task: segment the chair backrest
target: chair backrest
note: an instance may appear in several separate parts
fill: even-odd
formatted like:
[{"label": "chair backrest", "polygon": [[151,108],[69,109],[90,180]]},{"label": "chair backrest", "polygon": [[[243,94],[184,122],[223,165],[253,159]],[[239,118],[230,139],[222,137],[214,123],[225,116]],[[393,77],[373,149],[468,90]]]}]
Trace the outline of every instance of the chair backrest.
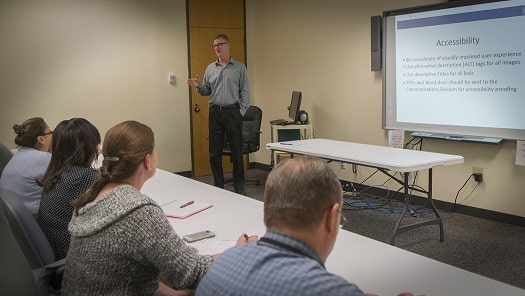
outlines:
[{"label": "chair backrest", "polygon": [[243,153],[250,153],[258,151],[260,147],[260,140],[262,116],[262,111],[258,106],[251,105],[247,110],[243,118],[243,125],[242,129],[243,137]]},{"label": "chair backrest", "polygon": [[12,155],[11,151],[4,145],[1,142],[0,145],[0,177],[2,174],[2,172],[4,168],[9,161],[11,159]]},{"label": "chair backrest", "polygon": [[37,291],[34,276],[28,262],[19,246],[19,245],[9,226],[5,213],[0,205],[0,235],[1,239],[0,250],[0,262],[2,262],[2,266],[0,268],[0,294],[5,295],[35,295],[36,291]]},{"label": "chair backrest", "polygon": [[[260,131],[262,119],[262,111],[258,106],[251,105],[247,110],[243,117],[242,128],[242,133],[243,143],[242,150],[243,154],[247,154],[258,151],[260,147],[260,137],[261,131]],[[223,151],[223,155],[231,155],[231,150],[229,144],[225,136],[225,139]]]},{"label": "chair backrest", "polygon": [[3,191],[0,200],[11,229],[11,231],[17,240],[19,245],[23,252],[30,266],[33,270],[41,268],[55,261],[54,253],[45,235],[34,217],[28,210],[20,199],[7,191]]}]

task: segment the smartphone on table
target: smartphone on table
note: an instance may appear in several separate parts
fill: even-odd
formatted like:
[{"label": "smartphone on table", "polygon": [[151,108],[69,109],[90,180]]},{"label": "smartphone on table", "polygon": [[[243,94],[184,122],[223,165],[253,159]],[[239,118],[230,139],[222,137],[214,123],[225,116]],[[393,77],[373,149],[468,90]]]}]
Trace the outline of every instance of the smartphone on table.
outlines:
[{"label": "smartphone on table", "polygon": [[184,241],[188,242],[189,243],[195,242],[203,239],[210,238],[214,237],[215,235],[212,231],[206,230],[207,231],[202,231],[190,234],[185,235],[182,237]]}]

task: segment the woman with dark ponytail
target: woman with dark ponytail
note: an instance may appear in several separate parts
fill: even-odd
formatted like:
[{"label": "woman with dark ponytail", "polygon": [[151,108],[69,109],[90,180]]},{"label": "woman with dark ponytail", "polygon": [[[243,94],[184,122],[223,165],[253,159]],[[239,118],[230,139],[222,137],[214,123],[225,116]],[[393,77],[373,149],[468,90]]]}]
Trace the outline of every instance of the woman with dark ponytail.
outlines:
[{"label": "woman with dark ponytail", "polygon": [[73,118],[68,120],[63,120],[56,126],[52,142],[52,156],[49,166],[41,180],[43,191],[37,220],[48,240],[54,252],[56,260],[65,258],[69,247],[70,235],[68,231],[68,225],[73,212],[71,201],[86,191],[95,180],[98,174],[97,170],[92,166],[99,153],[98,151],[101,140],[100,135],[96,127],[85,118]]},{"label": "woman with dark ponytail", "polygon": [[14,124],[13,129],[16,135],[14,142],[18,146],[16,152],[7,164],[1,175],[0,182],[0,193],[13,195],[21,199],[30,212],[36,219],[40,203],[42,192],[42,187],[39,181],[43,176],[50,162],[51,156],[49,152],[51,144],[53,131],[49,127],[47,123],[41,117],[35,117],[26,120],[21,124]]}]

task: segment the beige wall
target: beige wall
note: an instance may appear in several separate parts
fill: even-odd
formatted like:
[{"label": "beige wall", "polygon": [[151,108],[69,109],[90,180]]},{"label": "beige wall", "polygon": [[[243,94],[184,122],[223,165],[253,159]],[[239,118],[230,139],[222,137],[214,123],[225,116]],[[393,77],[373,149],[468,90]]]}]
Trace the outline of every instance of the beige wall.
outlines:
[{"label": "beige wall", "polygon": [[[188,89],[185,83],[188,72],[185,0],[114,0],[71,1],[63,0],[13,0],[0,2],[0,39],[2,46],[0,57],[0,141],[12,147],[14,134],[10,126],[32,116],[43,116],[53,128],[60,120],[76,116],[86,117],[98,127],[102,134],[110,127],[123,120],[134,119],[148,124],[155,130],[159,157],[159,167],[171,171],[191,171],[191,150]],[[316,137],[383,145],[387,145],[387,135],[381,128],[381,74],[370,71],[370,16],[381,14],[383,10],[427,4],[439,1],[415,0],[396,1],[386,0],[357,1],[341,0],[312,1],[298,0],[247,0],[247,58],[253,103],[263,108],[263,144],[270,140],[269,119],[285,118],[292,89],[303,90],[303,109],[307,110],[313,122]],[[436,199],[453,202],[457,192],[470,173],[472,166],[484,167],[484,182],[461,204],[525,217],[525,197],[520,186],[525,178],[525,167],[514,166],[515,142],[509,141],[497,146],[425,140],[423,150],[464,155],[466,164],[434,169],[434,195]],[[341,178],[361,182],[372,170],[360,167],[357,175],[353,175],[350,169],[342,170],[336,164],[334,168]],[[270,153],[264,149],[251,157],[251,161],[270,164]],[[168,72],[174,72],[178,80],[174,86],[167,83]],[[473,189],[473,181],[460,193],[460,201]],[[386,178],[378,177],[367,184],[382,184]],[[396,190],[397,184],[388,183],[390,188]],[[423,181],[426,176],[423,172],[418,178]]]},{"label": "beige wall", "polygon": [[[97,126],[102,135],[112,126],[119,122],[130,119],[138,120],[151,126],[156,133],[159,167],[173,171],[191,170],[190,131],[187,78],[188,69],[187,54],[185,1],[143,0],[110,1],[100,0],[81,1],[53,0],[45,1],[13,0],[0,2],[0,38],[2,46],[0,57],[0,96],[2,103],[0,114],[0,141],[13,148],[14,133],[11,126],[33,116],[41,116],[53,127],[63,119],[74,117],[85,117]],[[175,85],[168,84],[168,72],[173,72],[178,79]]]},{"label": "beige wall", "polygon": [[[303,108],[308,112],[313,123],[316,137],[383,145],[388,145],[386,132],[381,128],[381,98],[382,92],[381,73],[370,72],[370,15],[380,15],[385,10],[435,3],[440,1],[409,0],[403,1],[379,0],[363,1],[331,0],[325,1],[281,0],[247,0],[247,37],[248,67],[254,104],[259,105],[263,110],[263,144],[270,141],[269,119],[286,118],[291,91],[300,89],[303,93]],[[473,144],[431,140],[425,140],[422,150],[463,155],[465,159],[464,165],[434,168],[434,195],[436,199],[453,202],[457,192],[471,173],[473,165],[484,167],[484,180],[467,200],[462,201],[474,188],[475,182],[471,181],[460,193],[458,200],[466,205],[525,217],[525,195],[521,186],[525,178],[525,167],[514,166],[516,141],[507,141],[501,145]],[[360,166],[357,175],[353,174],[349,166],[344,171],[335,163],[334,168],[342,179],[360,182],[374,171]],[[264,149],[251,157],[251,161],[269,164],[271,154]],[[378,175],[366,184],[377,185],[386,181],[386,177]],[[419,184],[426,187],[426,173],[419,173]],[[390,190],[398,190],[398,184],[387,182]]]}]

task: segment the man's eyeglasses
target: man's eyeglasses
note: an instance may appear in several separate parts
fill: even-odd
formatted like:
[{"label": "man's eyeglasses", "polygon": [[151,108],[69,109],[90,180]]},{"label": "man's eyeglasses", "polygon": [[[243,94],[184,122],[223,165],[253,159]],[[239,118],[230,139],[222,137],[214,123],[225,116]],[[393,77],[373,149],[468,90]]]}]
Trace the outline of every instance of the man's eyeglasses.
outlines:
[{"label": "man's eyeglasses", "polygon": [[340,226],[343,227],[348,225],[348,218],[343,214],[341,209],[339,209],[338,212],[340,216]]},{"label": "man's eyeglasses", "polygon": [[221,42],[219,43],[213,44],[213,48],[221,48],[223,45],[229,43],[227,42]]},{"label": "man's eyeglasses", "polygon": [[[340,208],[339,207],[338,212],[340,216],[340,226],[343,227],[347,225],[348,225],[348,218],[342,213],[342,209]],[[324,211],[329,210],[333,207],[331,206],[328,207],[324,209],[326,210]]]}]

